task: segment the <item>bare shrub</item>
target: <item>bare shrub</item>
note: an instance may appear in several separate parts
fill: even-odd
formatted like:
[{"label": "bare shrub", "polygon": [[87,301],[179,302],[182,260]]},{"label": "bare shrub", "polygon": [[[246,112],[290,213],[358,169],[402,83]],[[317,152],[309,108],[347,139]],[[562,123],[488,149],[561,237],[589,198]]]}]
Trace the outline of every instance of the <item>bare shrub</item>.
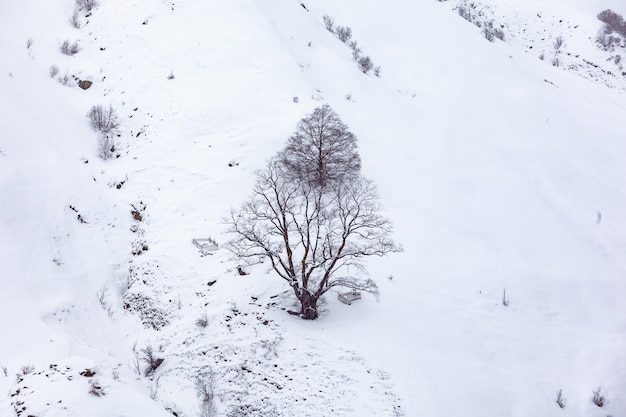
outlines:
[{"label": "bare shrub", "polygon": [[19,382],[22,378],[24,376],[33,372],[35,368],[33,365],[29,364],[21,367],[19,372],[16,375],[16,380]]},{"label": "bare shrub", "polygon": [[599,407],[603,407],[606,403],[606,399],[605,398],[601,393],[601,387],[596,388],[598,389],[592,391],[593,393],[592,399],[593,403]]},{"label": "bare shrub", "polygon": [[350,27],[346,26],[338,26],[335,31],[336,35],[341,41],[345,43],[352,38],[352,30]]},{"label": "bare shrub", "polygon": [[70,43],[70,41],[66,39],[60,45],[60,49],[63,54],[72,56],[79,52],[80,48],[77,42],[75,41],[74,43]]},{"label": "bare shrub", "polygon": [[359,58],[357,62],[358,66],[361,71],[362,72],[366,74],[374,68],[374,64],[370,57],[368,56],[364,56]]},{"label": "bare shrub", "polygon": [[359,57],[361,56],[362,52],[361,48],[358,46],[357,41],[352,41],[348,43],[352,51],[352,56],[355,61],[358,61]]},{"label": "bare shrub", "polygon": [[62,85],[67,86],[72,86],[73,84],[73,79],[72,77],[67,70],[66,70],[65,74],[58,77],[58,79],[57,79]]},{"label": "bare shrub", "polygon": [[470,8],[465,5],[460,5],[457,10],[458,13],[461,17],[470,22],[473,22],[473,16]]},{"label": "bare shrub", "polygon": [[151,376],[155,371],[162,363],[164,359],[157,357],[152,346],[148,345],[148,346],[141,350],[139,358],[141,361],[145,363],[144,372],[144,376]]},{"label": "bare shrub", "polygon": [[34,43],[34,39],[32,38],[28,38],[26,42],[26,47],[29,51],[30,49]]},{"label": "bare shrub", "polygon": [[54,65],[51,65],[49,69],[49,74],[51,78],[53,78],[59,73],[59,69],[58,66]]},{"label": "bare shrub", "polygon": [[79,14],[77,10],[74,10],[73,14],[72,15],[69,19],[69,24],[70,22],[71,26],[77,29],[79,29],[81,26],[81,22],[79,16]]},{"label": "bare shrub", "polygon": [[504,287],[501,301],[503,306],[508,307],[508,306],[510,303],[509,297],[508,299],[506,292],[506,290]]},{"label": "bare shrub", "polygon": [[558,36],[555,40],[553,44],[554,48],[554,56],[552,61],[552,65],[558,67],[561,65],[561,55],[562,51],[561,50],[564,45],[564,41],[562,37],[563,36]]},{"label": "bare shrub", "polygon": [[[96,295],[99,303],[108,316],[111,317],[113,316],[112,305],[108,302],[109,290],[109,283],[107,282],[99,289]],[[108,159],[108,157],[104,158],[99,154],[102,159]]]},{"label": "bare shrub", "polygon": [[195,386],[196,392],[200,400],[200,404],[199,417],[213,417],[217,415],[217,408],[215,402],[215,382],[216,378],[214,372],[210,370],[196,377]]},{"label": "bare shrub", "polygon": [[0,369],[1,369],[5,377],[8,377],[8,369],[6,365],[0,365]]},{"label": "bare shrub", "polygon": [[[111,135],[103,133],[98,136],[97,145],[97,156],[103,160],[113,159],[116,150],[115,143]],[[111,307],[111,305],[107,303],[106,306],[103,306],[104,309],[111,318],[113,314]]]},{"label": "bare shrub", "polygon": [[83,9],[89,12],[98,7],[99,3],[95,0],[76,0],[76,5],[81,9]]},{"label": "bare shrub", "polygon": [[324,24],[326,29],[329,31],[334,33],[334,19],[328,15],[324,15],[322,18]]},{"label": "bare shrub", "polygon": [[205,313],[195,321],[196,326],[203,328],[206,328],[208,325],[208,318],[206,314],[207,313]]},{"label": "bare shrub", "polygon": [[488,41],[492,42],[497,38],[504,41],[504,33],[502,29],[495,24],[493,20],[485,21],[482,30],[483,35]]},{"label": "bare shrub", "polygon": [[175,76],[172,70],[171,69],[167,77],[168,80],[172,80],[175,79]]},{"label": "bare shrub", "polygon": [[374,74],[376,77],[380,77],[382,73],[381,67],[380,66],[376,66],[374,69]]},{"label": "bare shrub", "polygon": [[563,396],[563,392],[562,389],[557,392],[556,401],[557,405],[562,409],[564,409],[566,405],[567,400],[568,399]]},{"label": "bare shrub", "polygon": [[20,369],[20,373],[21,375],[25,375],[29,374],[33,372],[35,368],[34,365],[30,364],[28,365],[22,366]]},{"label": "bare shrub", "polygon": [[119,123],[116,111],[112,108],[111,104],[107,109],[100,105],[94,105],[90,110],[87,115],[89,117],[92,128],[102,133],[108,133],[118,131]]}]

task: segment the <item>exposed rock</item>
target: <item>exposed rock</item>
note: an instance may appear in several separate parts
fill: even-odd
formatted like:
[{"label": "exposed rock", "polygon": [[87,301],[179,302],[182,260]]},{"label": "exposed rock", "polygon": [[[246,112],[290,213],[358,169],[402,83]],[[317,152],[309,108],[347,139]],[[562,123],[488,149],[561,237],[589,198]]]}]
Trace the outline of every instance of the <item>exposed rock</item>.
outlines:
[{"label": "exposed rock", "polygon": [[85,90],[89,88],[90,88],[93,83],[92,81],[86,80],[80,80],[78,83],[79,87]]}]

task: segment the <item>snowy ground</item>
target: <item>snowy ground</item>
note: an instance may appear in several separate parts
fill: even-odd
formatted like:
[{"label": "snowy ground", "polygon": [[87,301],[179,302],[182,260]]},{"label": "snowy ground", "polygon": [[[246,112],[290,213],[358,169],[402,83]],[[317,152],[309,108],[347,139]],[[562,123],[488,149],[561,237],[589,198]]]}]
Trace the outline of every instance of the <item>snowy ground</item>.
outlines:
[{"label": "snowy ground", "polygon": [[[595,14],[608,7],[626,16],[622,1],[476,1],[507,28],[507,42],[486,42],[479,29],[457,16],[457,2],[391,0],[386,2],[293,1],[106,0],[88,16],[80,11],[81,29],[69,25],[75,2],[25,0],[4,5],[0,18],[0,165],[0,277],[3,281],[0,324],[0,416],[195,416],[201,411],[194,380],[214,381],[218,416],[261,416],[591,416],[626,416],[626,308],[622,300],[626,267],[626,167],[624,78],[605,74],[612,62],[590,40],[601,26]],[[255,170],[280,149],[301,118],[322,103],[330,104],[358,137],[364,172],[379,185],[382,202],[405,252],[367,263],[382,291],[381,301],[366,297],[349,307],[328,296],[321,319],[308,323],[286,313],[295,300],[264,263],[245,267],[249,275],[239,276],[225,248],[203,257],[191,239],[212,237],[225,244],[223,215],[247,197]],[[122,120],[115,159],[101,161],[86,113],[95,104],[112,105]],[[380,78],[358,72],[349,48],[323,27],[323,14],[353,29],[353,38],[383,71]],[[556,68],[537,56],[563,35],[569,64]],[[150,377],[144,377],[141,351],[149,345],[163,362]],[[72,57],[59,53],[60,42],[77,40],[82,50]],[[591,403],[592,391],[599,387],[608,402],[602,409]],[[78,89],[72,77],[94,81],[89,90]],[[578,64],[582,58],[600,64],[605,73]],[[562,411],[555,402],[559,389],[568,400]],[[60,74],[50,77],[50,66],[57,65]],[[69,87],[56,81],[68,73]],[[501,304],[504,288],[509,304]]]}]

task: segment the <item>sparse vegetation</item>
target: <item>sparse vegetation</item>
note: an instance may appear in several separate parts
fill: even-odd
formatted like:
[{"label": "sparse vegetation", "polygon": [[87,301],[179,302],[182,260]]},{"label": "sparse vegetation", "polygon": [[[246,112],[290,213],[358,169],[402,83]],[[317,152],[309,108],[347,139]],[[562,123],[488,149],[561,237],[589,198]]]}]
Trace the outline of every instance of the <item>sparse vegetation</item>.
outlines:
[{"label": "sparse vegetation", "polygon": [[99,4],[97,0],[76,0],[76,5],[79,9],[83,9],[89,12],[96,8]]},{"label": "sparse vegetation", "polygon": [[58,66],[54,65],[53,65],[49,67],[49,74],[51,78],[53,78],[59,73],[59,69]]},{"label": "sparse vegetation", "polygon": [[326,29],[329,31],[334,33],[334,19],[328,15],[324,15],[322,18],[324,24]]},{"label": "sparse vegetation", "polygon": [[206,328],[208,325],[208,318],[206,314],[207,313],[205,313],[195,321],[196,326],[200,327],[201,328]]},{"label": "sparse vegetation", "polygon": [[65,74],[58,77],[58,82],[65,86],[72,86],[74,85],[73,81],[73,77],[71,76],[67,70],[66,70]]},{"label": "sparse vegetation", "polygon": [[148,346],[141,350],[140,353],[139,358],[145,365],[143,373],[146,377],[153,375],[155,371],[162,363],[164,359],[157,357],[152,346],[148,345]]},{"label": "sparse vegetation", "polygon": [[108,300],[109,292],[109,283],[107,282],[99,289],[96,295],[99,303],[108,316],[112,318],[113,314],[112,307]]},{"label": "sparse vegetation", "polygon": [[79,52],[80,48],[77,42],[75,41],[74,43],[70,43],[70,41],[66,39],[60,45],[60,49],[63,54],[72,56]]},{"label": "sparse vegetation", "polygon": [[34,39],[32,38],[28,38],[26,43],[26,47],[29,51],[34,43]]},{"label": "sparse vegetation", "polygon": [[561,390],[560,389],[557,393],[556,400],[557,405],[562,409],[563,409],[566,407],[567,397],[566,399],[563,395],[563,391]]},{"label": "sparse vegetation", "polygon": [[215,386],[216,378],[214,372],[210,369],[195,378],[195,385],[196,393],[200,400],[200,409],[197,417],[213,417],[217,415],[217,408],[215,402]]},{"label": "sparse vegetation", "polygon": [[510,302],[508,296],[507,298],[506,289],[505,287],[503,290],[501,301],[503,306],[508,307]]},{"label": "sparse vegetation", "polygon": [[592,400],[595,405],[599,407],[603,407],[606,403],[606,399],[605,398],[601,393],[601,387],[598,387],[598,388],[592,391],[593,395]]},{"label": "sparse vegetation", "polygon": [[564,45],[564,42],[562,36],[558,36],[555,40],[553,44],[554,48],[554,56],[552,61],[552,65],[558,67],[561,65],[561,53],[562,53],[561,49]]},{"label": "sparse vegetation", "polygon": [[75,9],[72,15],[69,19],[69,24],[70,22],[71,26],[77,29],[78,29],[81,27],[81,23],[78,11],[76,10]]}]

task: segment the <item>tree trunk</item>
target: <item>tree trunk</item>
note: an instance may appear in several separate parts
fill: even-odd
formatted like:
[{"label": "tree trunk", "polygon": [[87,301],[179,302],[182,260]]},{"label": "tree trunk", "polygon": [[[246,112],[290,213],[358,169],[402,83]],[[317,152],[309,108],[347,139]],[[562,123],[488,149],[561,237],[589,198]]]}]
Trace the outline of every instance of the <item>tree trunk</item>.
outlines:
[{"label": "tree trunk", "polygon": [[318,318],[318,314],[317,307],[318,297],[316,297],[305,290],[302,293],[300,300],[302,309],[301,312],[302,318],[306,320],[313,320]]}]

